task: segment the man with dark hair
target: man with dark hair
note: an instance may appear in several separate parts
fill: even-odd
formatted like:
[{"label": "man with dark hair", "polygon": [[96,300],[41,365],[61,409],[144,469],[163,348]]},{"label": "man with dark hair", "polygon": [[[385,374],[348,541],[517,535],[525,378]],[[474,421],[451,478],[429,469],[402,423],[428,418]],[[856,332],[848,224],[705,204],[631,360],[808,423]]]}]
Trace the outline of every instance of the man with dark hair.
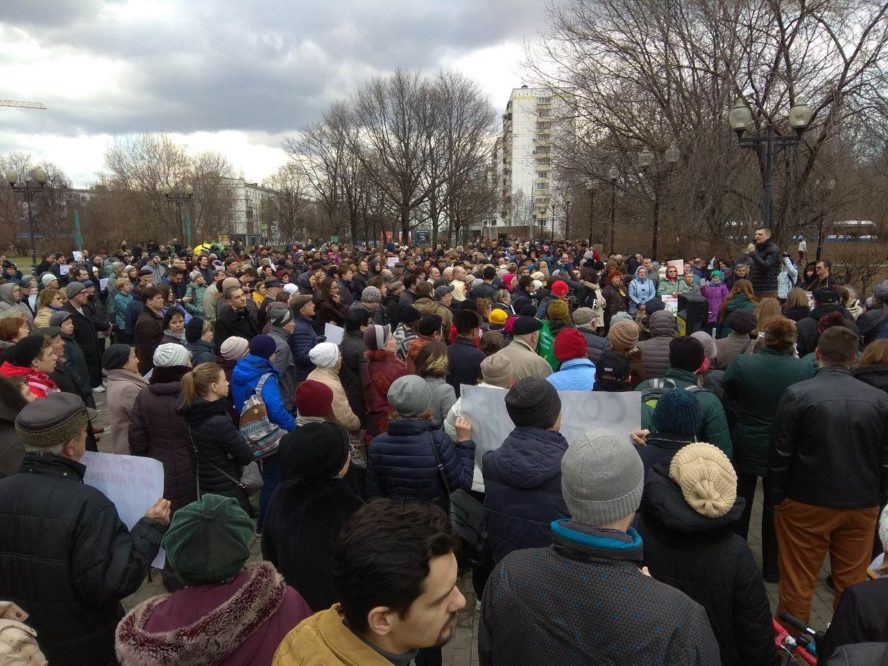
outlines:
[{"label": "man with dark hair", "polygon": [[779,248],[771,238],[771,230],[766,227],[757,227],[754,232],[754,243],[750,243],[747,248],[746,254],[750,264],[750,278],[756,295],[760,297],[769,296],[776,297],[778,276],[780,272],[781,260]]},{"label": "man with dark hair", "polygon": [[698,441],[708,442],[718,447],[730,458],[732,454],[732,446],[730,433],[724,408],[719,398],[713,393],[699,386],[697,373],[703,366],[705,355],[702,343],[696,338],[688,336],[673,339],[670,344],[669,355],[669,368],[663,377],[641,382],[634,390],[642,392],[642,410],[641,429],[652,429],[652,416],[657,401],[651,396],[670,390],[685,390],[693,393],[697,400],[703,416],[701,427],[697,434]]},{"label": "man with dark hair", "polygon": [[797,349],[800,357],[813,353],[817,346],[819,337],[824,328],[822,324],[822,318],[835,313],[840,316],[844,326],[857,334],[858,328],[853,318],[841,302],[841,297],[838,291],[832,287],[822,287],[813,293],[815,306],[806,317],[802,318],[796,325],[798,336]]},{"label": "man with dark hair", "polygon": [[399,313],[399,321],[403,314],[405,308],[413,305],[417,297],[417,287],[420,281],[415,274],[409,273],[404,276],[403,282],[404,290],[400,295],[398,303]]},{"label": "man with dark hair", "polygon": [[813,378],[791,385],[781,398],[774,421],[768,475],[773,493],[780,576],[778,609],[788,611],[807,623],[809,617],[812,594],[825,554],[829,551],[835,593],[834,609],[846,586],[865,580],[879,508],[888,498],[888,398],[885,393],[854,378],[849,370],[856,360],[858,336],[841,325],[826,330],[820,337],[815,354],[820,367]]},{"label": "man with dark hair", "polygon": [[810,284],[810,288],[807,289],[813,292],[823,287],[832,287],[836,285],[835,281],[831,276],[831,261],[827,259],[819,259],[815,265],[815,280]]},{"label": "man with dark hair", "polygon": [[226,287],[223,293],[224,302],[217,309],[218,313],[214,331],[214,344],[218,350],[227,338],[233,336],[241,337],[249,341],[260,332],[253,311],[247,307],[247,297],[242,287],[237,285]]},{"label": "man with dark hair", "polygon": [[497,290],[494,284],[496,276],[496,269],[490,265],[486,265],[482,271],[482,281],[474,285],[471,292],[472,299],[483,298],[494,299]]},{"label": "man with dark hair", "polygon": [[454,554],[454,542],[447,517],[437,506],[375,499],[357,511],[343,527],[332,561],[332,581],[339,603],[306,619],[285,637],[275,655],[274,665],[285,666],[306,663],[335,663],[359,666],[387,666],[410,663],[424,647],[436,652],[454,635],[457,614],[465,605],[465,599],[457,587],[457,563]]},{"label": "man with dark hair", "polygon": [[460,395],[460,384],[475,385],[481,375],[480,365],[486,355],[477,347],[480,339],[479,319],[478,314],[470,310],[461,309],[454,314],[454,322],[456,333],[453,344],[448,347],[448,367],[446,380],[454,389],[457,399]]}]

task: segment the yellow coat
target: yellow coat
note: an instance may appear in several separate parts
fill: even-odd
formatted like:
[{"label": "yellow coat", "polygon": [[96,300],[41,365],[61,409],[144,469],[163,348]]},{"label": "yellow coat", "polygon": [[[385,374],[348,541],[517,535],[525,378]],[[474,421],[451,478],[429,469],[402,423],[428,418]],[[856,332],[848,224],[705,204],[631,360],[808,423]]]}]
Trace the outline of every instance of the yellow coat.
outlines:
[{"label": "yellow coat", "polygon": [[391,666],[391,662],[386,659],[348,629],[344,624],[337,604],[327,610],[319,612],[305,619],[294,629],[287,634],[274,655],[272,666]]}]

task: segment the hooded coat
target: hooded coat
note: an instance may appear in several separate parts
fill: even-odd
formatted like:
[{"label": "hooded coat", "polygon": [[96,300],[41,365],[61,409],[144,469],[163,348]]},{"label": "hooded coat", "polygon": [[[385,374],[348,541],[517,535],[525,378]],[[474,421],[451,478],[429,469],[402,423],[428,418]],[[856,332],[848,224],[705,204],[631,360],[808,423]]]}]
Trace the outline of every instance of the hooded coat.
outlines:
[{"label": "hooded coat", "polygon": [[665,310],[661,310],[650,315],[649,326],[652,338],[636,343],[642,354],[642,359],[644,367],[644,377],[648,379],[663,377],[670,367],[669,358],[669,347],[677,332],[677,324],[675,316]]},{"label": "hooded coat", "polygon": [[288,584],[299,591],[313,611],[320,611],[328,608],[338,599],[333,588],[331,571],[333,553],[341,528],[351,515],[363,505],[363,500],[355,494],[348,481],[333,477],[320,479],[294,479],[283,482],[273,495],[263,522],[262,541],[262,557],[276,566]]},{"label": "hooded coat", "polygon": [[570,515],[562,497],[561,480],[561,460],[569,444],[560,433],[533,427],[517,427],[507,437],[500,448],[485,453],[481,464],[485,488],[484,506],[487,513],[488,539],[495,561],[499,562],[512,551],[549,545],[551,541],[550,522]]},{"label": "hooded coat", "polygon": [[254,394],[262,375],[269,373],[273,375],[264,383],[261,397],[266,407],[269,420],[289,432],[295,428],[295,418],[287,410],[280,392],[277,380],[278,372],[269,360],[252,354],[249,354],[237,362],[231,374],[231,381],[230,394],[236,413],[240,414],[247,398]]},{"label": "hooded coat", "polygon": [[176,411],[181,398],[181,377],[191,369],[183,366],[168,368],[155,368],[148,387],[140,392],[133,407],[129,429],[129,446],[132,454],[151,457],[164,463],[164,497],[172,503],[172,512],[197,499],[193,454],[187,436],[185,422]]},{"label": "hooded coat", "polygon": [[154,597],[138,605],[124,617],[116,631],[116,652],[122,666],[177,666],[183,664],[213,664],[217,666],[254,666],[269,665],[280,642],[300,622],[311,614],[311,610],[297,592],[287,585],[271,564],[263,561],[247,564],[231,581],[185,588],[170,594]]},{"label": "hooded coat", "polygon": [[703,606],[719,645],[722,665],[778,665],[769,603],[762,578],[752,553],[744,540],[733,532],[733,524],[741,517],[745,504],[740,497],[726,515],[710,519],[698,513],[687,504],[678,485],[669,478],[666,467],[656,464],[649,472],[641,508],[636,526],[644,541],[644,557],[651,574],[655,579],[678,589]]},{"label": "hooded coat", "polygon": [[29,323],[33,325],[34,315],[24,301],[24,298],[28,295],[23,293],[23,301],[17,303],[12,294],[14,288],[19,287],[21,288],[19,284],[10,282],[0,286],[0,313],[6,316],[11,316],[10,312],[14,311],[21,314]]},{"label": "hooded coat", "polygon": [[229,415],[226,400],[208,401],[199,397],[189,405],[179,407],[178,412],[185,420],[189,442],[196,449],[197,483],[200,495],[210,493],[236,498],[246,512],[251,513],[248,495],[231,479],[241,479],[241,468],[254,460],[253,453],[244,437],[234,425]]}]

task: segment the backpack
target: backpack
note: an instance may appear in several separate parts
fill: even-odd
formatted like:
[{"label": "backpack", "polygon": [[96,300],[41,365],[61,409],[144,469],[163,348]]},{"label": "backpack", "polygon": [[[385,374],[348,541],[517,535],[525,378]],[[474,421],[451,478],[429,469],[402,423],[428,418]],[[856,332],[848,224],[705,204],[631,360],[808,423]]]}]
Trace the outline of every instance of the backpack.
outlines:
[{"label": "backpack", "polygon": [[240,413],[239,428],[240,432],[245,438],[256,458],[261,459],[276,452],[280,441],[285,433],[282,428],[270,421],[265,404],[261,396],[264,385],[272,373],[265,373],[260,379],[252,395],[246,399]]},{"label": "backpack", "polygon": [[[678,388],[674,380],[663,378],[656,378],[651,380],[648,387],[642,393],[641,401],[642,405],[654,410],[660,397],[667,392]],[[689,385],[683,390],[694,393],[708,390],[695,385]]]}]

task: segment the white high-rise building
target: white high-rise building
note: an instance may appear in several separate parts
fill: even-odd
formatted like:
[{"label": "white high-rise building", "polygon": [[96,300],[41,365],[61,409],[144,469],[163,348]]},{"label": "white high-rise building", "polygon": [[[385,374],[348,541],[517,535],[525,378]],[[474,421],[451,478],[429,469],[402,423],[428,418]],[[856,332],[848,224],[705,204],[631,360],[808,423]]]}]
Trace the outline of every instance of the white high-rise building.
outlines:
[{"label": "white high-rise building", "polygon": [[500,175],[498,191],[500,202],[500,209],[497,218],[497,224],[515,228],[526,227],[531,235],[531,225],[549,227],[553,192],[557,190],[552,165],[553,133],[558,131],[566,110],[563,100],[544,89],[535,89],[524,86],[513,89],[503,117],[503,133],[494,155],[501,168],[497,170]]}]

